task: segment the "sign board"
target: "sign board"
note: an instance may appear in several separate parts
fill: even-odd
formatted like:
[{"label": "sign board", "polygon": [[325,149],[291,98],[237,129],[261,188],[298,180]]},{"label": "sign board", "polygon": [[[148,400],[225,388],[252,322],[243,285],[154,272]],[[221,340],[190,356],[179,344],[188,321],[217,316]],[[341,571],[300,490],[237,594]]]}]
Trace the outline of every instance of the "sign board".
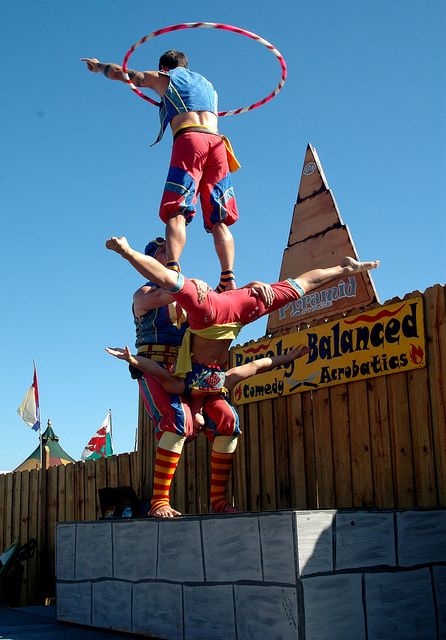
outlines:
[{"label": "sign board", "polygon": [[425,347],[423,301],[421,296],[383,306],[334,321],[278,337],[266,338],[232,349],[233,365],[240,365],[259,358],[282,354],[291,348],[302,344],[308,346],[309,354],[275,370],[255,376],[238,384],[233,391],[233,401],[237,405],[350,382],[406,371],[425,366]]}]

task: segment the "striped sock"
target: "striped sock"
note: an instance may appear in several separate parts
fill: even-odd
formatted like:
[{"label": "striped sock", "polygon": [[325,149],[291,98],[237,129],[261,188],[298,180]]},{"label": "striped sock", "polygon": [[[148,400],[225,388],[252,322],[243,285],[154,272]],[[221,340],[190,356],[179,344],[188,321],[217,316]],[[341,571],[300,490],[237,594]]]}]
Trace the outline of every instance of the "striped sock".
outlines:
[{"label": "striped sock", "polygon": [[163,506],[169,505],[170,489],[174,474],[180,458],[181,454],[161,448],[159,445],[156,452],[153,491],[150,513]]},{"label": "striped sock", "polygon": [[229,269],[228,270],[222,271],[221,274],[220,281],[215,291],[218,293],[221,293],[225,291],[230,281],[235,281],[234,272],[233,270]]},{"label": "striped sock", "polygon": [[179,272],[181,272],[181,270],[180,263],[176,261],[172,260],[171,260],[166,263],[166,268]]},{"label": "striped sock", "polygon": [[227,503],[225,496],[225,492],[229,479],[232,468],[232,464],[234,453],[222,453],[212,450],[211,455],[211,475],[210,498],[211,506],[215,512],[222,512]]}]

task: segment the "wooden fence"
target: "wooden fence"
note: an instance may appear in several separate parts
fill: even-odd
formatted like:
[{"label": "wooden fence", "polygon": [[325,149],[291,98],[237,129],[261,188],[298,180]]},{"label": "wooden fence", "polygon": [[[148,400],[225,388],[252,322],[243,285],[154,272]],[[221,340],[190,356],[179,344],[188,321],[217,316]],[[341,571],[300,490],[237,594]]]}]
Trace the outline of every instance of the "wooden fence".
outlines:
[{"label": "wooden fence", "polygon": [[[383,508],[446,507],[446,289],[436,284],[423,294],[424,303],[427,361],[425,368],[244,405],[239,408],[242,432],[235,458],[230,494],[239,508],[249,511],[287,509],[369,507]],[[0,550],[18,538],[22,544],[32,537],[38,538],[38,553],[25,567],[22,603],[40,602],[43,596],[54,596],[54,558],[55,522],[69,520],[91,520],[100,517],[98,490],[103,487],[132,486],[141,499],[150,496],[155,445],[148,420],[140,403],[138,452],[116,456],[94,462],[83,462],[36,471],[0,475]],[[203,436],[185,447],[172,488],[172,503],[183,513],[207,513],[209,501],[209,471],[210,445]]]}]

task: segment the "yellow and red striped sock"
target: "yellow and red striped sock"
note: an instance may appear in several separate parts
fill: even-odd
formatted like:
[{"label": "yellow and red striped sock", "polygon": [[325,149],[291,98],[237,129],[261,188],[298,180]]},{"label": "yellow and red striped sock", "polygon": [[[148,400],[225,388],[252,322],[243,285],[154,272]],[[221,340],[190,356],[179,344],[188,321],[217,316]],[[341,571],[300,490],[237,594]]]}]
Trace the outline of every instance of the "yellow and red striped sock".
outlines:
[{"label": "yellow and red striped sock", "polygon": [[216,513],[223,511],[223,510],[227,503],[225,496],[225,492],[231,472],[234,453],[223,453],[212,450],[211,455],[211,475],[210,498],[211,506]]},{"label": "yellow and red striped sock", "polygon": [[169,505],[170,493],[170,489],[174,474],[180,458],[181,454],[158,447],[155,459],[155,464],[153,488],[153,493],[151,501],[151,508],[150,513],[152,513],[161,506]]},{"label": "yellow and red striped sock", "polygon": [[233,270],[229,269],[228,270],[222,271],[221,274],[220,281],[215,291],[218,293],[221,293],[225,291],[230,281],[235,281],[234,272]]}]

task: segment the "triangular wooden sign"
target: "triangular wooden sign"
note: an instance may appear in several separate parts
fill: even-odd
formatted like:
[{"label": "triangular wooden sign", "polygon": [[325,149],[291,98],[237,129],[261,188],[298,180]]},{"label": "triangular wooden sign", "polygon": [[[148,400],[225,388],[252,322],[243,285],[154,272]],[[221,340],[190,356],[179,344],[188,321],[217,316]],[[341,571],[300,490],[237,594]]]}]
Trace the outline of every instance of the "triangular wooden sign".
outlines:
[{"label": "triangular wooden sign", "polygon": [[[328,267],[338,263],[347,255],[359,259],[348,228],[342,221],[335,199],[329,188],[315,148],[309,143],[305,157],[297,199],[294,209],[288,244],[284,251],[280,275],[280,280],[296,276],[312,269]],[[337,314],[366,306],[378,300],[372,278],[368,272],[361,272],[329,283],[298,300],[269,315],[267,332],[271,334],[278,333]]]}]

